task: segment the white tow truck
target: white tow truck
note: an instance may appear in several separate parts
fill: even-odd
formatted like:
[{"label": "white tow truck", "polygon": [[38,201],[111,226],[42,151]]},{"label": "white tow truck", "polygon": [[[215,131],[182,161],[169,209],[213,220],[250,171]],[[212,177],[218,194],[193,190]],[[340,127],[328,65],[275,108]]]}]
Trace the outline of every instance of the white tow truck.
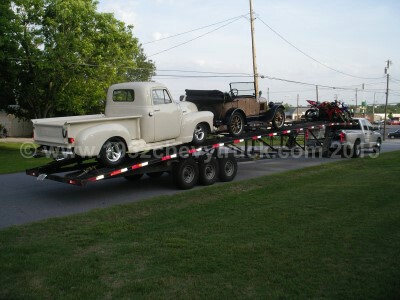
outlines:
[{"label": "white tow truck", "polygon": [[32,120],[34,128],[34,142],[41,145],[40,151],[45,154],[59,155],[63,158],[77,156],[84,158],[97,157],[104,166],[113,167],[121,164],[127,153],[136,153],[189,143],[196,145],[203,145],[208,133],[213,130],[213,113],[206,111],[199,112],[195,104],[188,102],[174,102],[166,86],[155,82],[127,82],[113,85],[108,89],[105,114],[39,119]]}]

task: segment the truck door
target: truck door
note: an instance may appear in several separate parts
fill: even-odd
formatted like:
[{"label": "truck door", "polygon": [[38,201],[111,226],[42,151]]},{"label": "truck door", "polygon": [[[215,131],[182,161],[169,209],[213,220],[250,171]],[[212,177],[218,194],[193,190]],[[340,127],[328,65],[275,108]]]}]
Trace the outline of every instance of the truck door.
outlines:
[{"label": "truck door", "polygon": [[181,128],[181,111],[179,105],[173,101],[166,89],[152,89],[152,96],[154,112],[154,122],[155,138],[155,142],[171,139],[177,138],[179,136]]},{"label": "truck door", "polygon": [[364,142],[366,147],[368,147],[370,146],[371,130],[372,129],[371,126],[368,126],[369,121],[368,123],[366,120],[360,120],[364,137]]},{"label": "truck door", "polygon": [[365,139],[366,145],[367,147],[371,148],[374,141],[374,137],[373,126],[368,120],[365,120],[365,125],[364,130],[365,132],[364,133],[366,140]]}]

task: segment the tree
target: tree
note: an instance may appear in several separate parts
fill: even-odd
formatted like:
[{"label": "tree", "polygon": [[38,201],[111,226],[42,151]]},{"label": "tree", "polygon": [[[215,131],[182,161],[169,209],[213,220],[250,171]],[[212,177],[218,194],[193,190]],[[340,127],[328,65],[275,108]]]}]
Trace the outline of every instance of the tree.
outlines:
[{"label": "tree", "polygon": [[8,1],[2,1],[0,4],[0,109],[16,103],[15,102],[16,97],[14,88],[17,84],[17,78],[18,78],[16,62],[10,59],[11,57],[18,56],[18,43],[12,39],[11,35],[17,33],[18,27],[9,20],[13,20],[13,12]]},{"label": "tree", "polygon": [[7,14],[1,15],[2,21],[8,22],[14,26],[5,29],[8,34],[5,39],[12,45],[16,45],[15,55],[5,52],[5,47],[0,44],[2,63],[9,65],[8,70],[12,73],[16,73],[16,81],[11,84],[13,88],[8,88],[8,94],[13,95],[20,109],[15,112],[17,115],[29,118],[38,118],[76,114],[99,113],[103,108],[103,102],[106,88],[113,83],[125,81],[146,81],[152,76],[155,68],[153,62],[147,59],[138,41],[132,34],[132,27],[128,26],[114,18],[112,14],[96,12],[98,2],[91,0],[16,0],[7,2]]}]

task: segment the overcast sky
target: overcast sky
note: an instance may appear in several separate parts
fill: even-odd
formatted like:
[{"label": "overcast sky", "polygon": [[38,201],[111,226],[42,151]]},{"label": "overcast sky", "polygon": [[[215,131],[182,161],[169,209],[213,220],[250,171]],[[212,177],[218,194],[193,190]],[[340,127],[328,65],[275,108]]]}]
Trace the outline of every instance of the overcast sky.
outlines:
[{"label": "overcast sky", "polygon": [[[319,85],[352,88],[348,90],[319,88],[319,99],[332,101],[337,94],[338,99],[355,105],[355,88],[358,88],[358,104],[364,99],[371,104],[375,95],[377,103],[384,103],[386,83],[384,68],[388,59],[393,62],[389,71],[394,80],[390,81],[389,103],[400,102],[400,0],[339,0],[333,1],[317,0],[253,0],[255,15],[255,33],[258,71],[260,75]],[[134,26],[133,33],[143,45],[146,55],[155,62],[158,76],[154,80],[164,83],[168,86],[176,100],[187,89],[218,89],[227,92],[230,82],[239,81],[252,81],[251,77],[230,77],[172,78],[167,75],[198,76],[212,75],[214,74],[174,72],[169,70],[228,73],[239,73],[252,74],[252,65],[251,42],[248,0],[100,0],[98,7],[99,11],[113,13],[117,19]],[[268,89],[271,101],[282,101],[295,106],[298,93],[301,104],[305,104],[305,99],[316,99],[316,87],[267,79],[260,79],[260,88],[266,98]],[[171,37],[201,27],[205,28],[175,37]],[[204,27],[216,23],[220,23],[213,26]],[[361,91],[364,82],[365,91]]]}]

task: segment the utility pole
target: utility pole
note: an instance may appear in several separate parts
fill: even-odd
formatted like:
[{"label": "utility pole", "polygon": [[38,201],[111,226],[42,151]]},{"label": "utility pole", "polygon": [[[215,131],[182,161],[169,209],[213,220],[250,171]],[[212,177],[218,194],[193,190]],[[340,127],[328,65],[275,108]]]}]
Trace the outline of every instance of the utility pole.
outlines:
[{"label": "utility pole", "polygon": [[255,92],[255,96],[257,100],[259,96],[258,74],[256,60],[256,51],[254,33],[254,14],[253,9],[252,0],[249,0],[250,6],[250,13],[251,33],[252,45],[253,65],[253,72],[254,78]]},{"label": "utility pole", "polygon": [[296,116],[298,120],[299,118],[299,94],[297,94],[297,103],[296,108],[297,106],[296,112]]},{"label": "utility pole", "polygon": [[357,112],[358,104],[358,88],[356,88],[355,95],[355,112]]},{"label": "utility pole", "polygon": [[270,92],[269,94],[270,89],[268,87],[267,92],[267,106],[269,104],[270,98]]},{"label": "utility pole", "polygon": [[373,107],[372,111],[373,115],[373,119],[375,122],[375,106],[376,96],[376,92],[374,92],[374,96]]},{"label": "utility pole", "polygon": [[390,66],[393,63],[389,60],[387,60],[387,65],[385,68],[385,73],[387,78],[386,93],[385,111],[384,118],[384,125],[383,136],[383,140],[387,139],[386,138],[386,127],[387,109],[388,104],[389,88],[389,72],[388,70]]},{"label": "utility pole", "polygon": [[319,100],[318,87],[318,85],[316,85],[316,99],[317,103]]}]

